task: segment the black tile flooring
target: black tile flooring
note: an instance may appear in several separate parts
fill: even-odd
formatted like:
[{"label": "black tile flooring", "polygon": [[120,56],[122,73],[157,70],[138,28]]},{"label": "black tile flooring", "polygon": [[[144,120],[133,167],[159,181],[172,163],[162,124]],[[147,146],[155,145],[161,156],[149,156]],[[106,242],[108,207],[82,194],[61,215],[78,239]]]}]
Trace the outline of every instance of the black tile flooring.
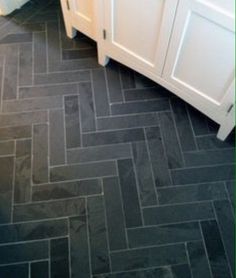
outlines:
[{"label": "black tile flooring", "polygon": [[203,115],[163,88],[137,73],[112,60],[105,69],[97,64],[96,44],[78,32],[76,39],[71,40],[66,37],[58,1],[45,1],[31,1],[20,10],[7,17],[0,18],[0,128],[0,278],[197,278],[232,278],[234,271],[233,229],[234,219],[234,133],[224,143],[216,139],[217,126]]}]

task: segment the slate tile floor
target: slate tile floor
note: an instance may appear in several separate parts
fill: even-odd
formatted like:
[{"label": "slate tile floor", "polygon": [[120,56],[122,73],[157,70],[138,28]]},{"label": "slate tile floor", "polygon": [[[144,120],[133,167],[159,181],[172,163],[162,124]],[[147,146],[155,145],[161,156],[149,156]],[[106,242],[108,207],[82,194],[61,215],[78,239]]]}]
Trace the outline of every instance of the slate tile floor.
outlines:
[{"label": "slate tile floor", "polygon": [[0,78],[1,82],[0,147],[0,278],[144,278],[232,278],[234,271],[233,237],[234,207],[234,137],[233,133],[224,143],[216,139],[217,125],[161,87],[116,62],[112,62],[104,69],[97,64],[95,43],[79,33],[75,41],[66,38],[58,1],[40,1],[32,1],[21,10],[5,18],[0,18]]}]

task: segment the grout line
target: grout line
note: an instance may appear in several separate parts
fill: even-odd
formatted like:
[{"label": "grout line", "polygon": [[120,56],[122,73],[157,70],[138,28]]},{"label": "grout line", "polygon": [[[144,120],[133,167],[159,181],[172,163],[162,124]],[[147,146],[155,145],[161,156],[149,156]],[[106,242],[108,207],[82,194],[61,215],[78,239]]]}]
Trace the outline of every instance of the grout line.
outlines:
[{"label": "grout line", "polygon": [[97,117],[96,119],[97,112],[95,98],[95,94],[94,83],[93,76],[93,72],[91,69],[90,71],[91,86],[92,96],[93,103],[94,115],[95,131],[99,130],[98,129],[97,122]]},{"label": "grout line", "polygon": [[69,271],[69,278],[73,277],[72,276],[72,270],[71,255],[71,246],[70,231],[70,220],[68,216],[67,220],[68,236],[68,255]]},{"label": "grout line", "polygon": [[13,223],[14,210],[14,206],[15,192],[15,187],[16,171],[16,139],[14,142],[14,150],[15,154],[13,158],[13,168],[12,185],[12,190],[11,207],[11,211],[10,222]]},{"label": "grout line", "polygon": [[20,71],[20,46],[18,43],[17,48],[17,67],[16,65],[17,71],[16,86],[16,98],[18,101],[19,97],[19,83],[20,83],[19,81],[20,77],[19,79]]},{"label": "grout line", "polygon": [[231,200],[227,185],[227,184],[226,180],[224,183],[224,187],[226,192],[226,194],[228,198],[232,212],[233,216],[235,216],[235,211]]},{"label": "grout line", "polygon": [[86,214],[86,230],[87,234],[88,250],[89,268],[91,277],[93,272],[92,269],[91,254],[91,249],[90,236],[89,221],[89,217],[88,202],[88,198],[85,198],[85,202]]},{"label": "grout line", "polygon": [[3,60],[2,71],[1,86],[1,90],[0,101],[0,113],[2,112],[3,108],[3,100],[4,88],[6,68],[6,56],[3,56]]},{"label": "grout line", "polygon": [[193,274],[191,266],[190,256],[188,251],[187,242],[185,242],[185,250],[188,263],[190,271],[191,278],[195,278],[193,276]]}]

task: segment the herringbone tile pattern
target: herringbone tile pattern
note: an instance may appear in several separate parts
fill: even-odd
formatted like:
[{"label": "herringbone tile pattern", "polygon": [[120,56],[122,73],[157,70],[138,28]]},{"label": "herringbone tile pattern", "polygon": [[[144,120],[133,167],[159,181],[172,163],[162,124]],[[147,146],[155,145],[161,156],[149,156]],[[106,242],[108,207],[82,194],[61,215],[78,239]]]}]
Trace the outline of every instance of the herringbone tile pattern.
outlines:
[{"label": "herringbone tile pattern", "polygon": [[217,126],[208,119],[160,86],[116,62],[112,62],[104,69],[97,64],[96,45],[80,33],[74,41],[66,38],[58,1],[32,1],[21,10],[6,18],[0,18],[0,78],[1,82],[0,101],[1,106],[0,123],[0,278],[144,278],[232,278],[234,270],[233,240],[234,204],[234,135],[230,136],[225,143],[216,139]]}]

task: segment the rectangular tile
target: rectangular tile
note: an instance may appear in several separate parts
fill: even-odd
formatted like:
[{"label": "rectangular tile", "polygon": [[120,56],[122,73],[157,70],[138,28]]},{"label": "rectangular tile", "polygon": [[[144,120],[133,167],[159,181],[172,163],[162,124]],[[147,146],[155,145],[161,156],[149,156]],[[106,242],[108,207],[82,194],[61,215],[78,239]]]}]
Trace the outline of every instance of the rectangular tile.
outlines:
[{"label": "rectangular tile", "polygon": [[32,42],[32,33],[28,32],[30,33],[11,34],[9,34],[5,36],[5,37],[0,40],[0,44],[12,44],[19,43]]},{"label": "rectangular tile", "polygon": [[33,98],[27,99],[22,99],[16,100],[4,101],[3,106],[3,112],[22,112],[27,111],[42,110],[58,108],[62,108],[62,97],[60,96],[52,96],[50,97]]},{"label": "rectangular tile", "polygon": [[[0,156],[9,155],[13,154],[14,152],[14,141],[3,141],[1,142],[0,143]],[[0,132],[1,134],[1,129]]]},{"label": "rectangular tile", "polygon": [[68,238],[62,238],[60,239],[54,239],[50,241],[50,265],[51,277],[68,277],[70,276],[69,267],[69,257],[68,252],[69,254],[69,249]]},{"label": "rectangular tile", "polygon": [[52,200],[70,198],[81,196],[86,196],[90,195],[101,194],[102,192],[101,184],[100,180],[96,179],[91,179],[87,180],[81,180],[70,182],[55,183],[35,185],[32,188],[32,200],[35,201]]},{"label": "rectangular tile", "polygon": [[122,89],[126,89],[135,88],[136,86],[134,76],[134,71],[130,69],[123,65],[119,64],[120,74],[122,86]]},{"label": "rectangular tile", "polygon": [[137,248],[149,246],[169,244],[174,243],[190,241],[195,240],[201,240],[201,233],[199,227],[198,222],[194,222],[190,223],[185,223],[168,225],[153,227],[146,227],[131,229],[128,230],[129,248]]},{"label": "rectangular tile", "polygon": [[0,219],[0,223],[9,223],[11,220],[12,204],[12,200],[13,180],[13,175],[14,161],[13,157],[0,157],[0,166],[1,164],[0,171]]},{"label": "rectangular tile", "polygon": [[176,205],[169,205],[146,208],[143,211],[145,225],[156,225],[168,223],[184,222],[214,218],[214,215],[213,208],[210,202],[208,203],[196,203]]},{"label": "rectangular tile", "polygon": [[15,278],[15,277],[24,278],[28,278],[29,276],[29,272],[28,274],[29,268],[29,267],[27,263],[23,263],[25,264],[21,264],[5,266],[0,267],[0,277]]},{"label": "rectangular tile", "polygon": [[193,278],[202,278],[202,277],[206,278],[210,278],[212,277],[211,274],[208,261],[207,262],[207,258],[202,240],[198,242],[188,242],[187,245],[187,249],[189,256],[190,263],[192,275]]},{"label": "rectangular tile", "polygon": [[36,98],[47,97],[47,96],[51,97],[59,95],[72,95],[77,94],[77,85],[75,84],[65,84],[60,85],[50,85],[40,86],[20,87],[19,90],[19,94],[20,98]]},{"label": "rectangular tile", "polygon": [[146,113],[148,114],[133,115],[121,116],[98,118],[97,121],[97,126],[98,130],[102,130],[130,128],[138,127],[155,126],[159,125],[159,118],[157,114],[155,113]]},{"label": "rectangular tile", "polygon": [[169,167],[170,169],[179,168],[183,167],[184,163],[183,158],[178,139],[173,119],[172,114],[168,112],[164,112],[166,113],[162,113],[159,115],[160,119],[160,127],[162,134],[165,150],[168,162]]},{"label": "rectangular tile", "polygon": [[50,172],[50,180],[54,182],[56,181],[60,181],[78,179],[83,179],[99,177],[113,176],[117,175],[115,162],[111,162],[107,161],[109,162],[96,162],[85,164],[75,164],[64,166],[60,166],[52,168]]},{"label": "rectangular tile", "polygon": [[107,242],[107,232],[105,224],[105,215],[103,197],[91,197],[87,199],[88,218],[89,236],[90,240],[91,260],[92,273],[94,274],[105,273],[110,271],[109,258]]},{"label": "rectangular tile", "polygon": [[187,262],[187,260],[184,245],[182,244],[177,244],[175,245],[165,246],[148,248],[124,251],[113,253],[111,254],[112,270],[115,271],[123,271],[147,268],[176,264],[183,264]]},{"label": "rectangular tile", "polygon": [[217,138],[215,134],[214,135],[202,136],[200,136],[196,138],[198,147],[201,150],[220,149],[221,149],[233,148],[235,144],[234,134],[228,136],[225,141],[221,141],[218,139]]},{"label": "rectangular tile", "polygon": [[40,278],[44,277],[45,278],[49,278],[49,265],[48,261],[40,261],[42,262],[37,262],[31,263],[30,268],[30,272],[31,278]]},{"label": "rectangular tile", "polygon": [[147,147],[145,142],[134,142],[136,143],[132,143],[133,159],[136,171],[138,185],[141,204],[143,206],[157,205],[157,198],[155,190],[155,183],[152,171],[151,164],[148,153]]},{"label": "rectangular tile", "polygon": [[108,93],[107,88],[106,82],[104,69],[97,69],[92,71],[92,85],[93,83],[95,101],[96,113],[97,116],[105,116],[110,114],[109,109]]},{"label": "rectangular tile", "polygon": [[65,99],[65,118],[66,138],[66,144],[67,148],[72,148],[79,147],[81,144],[80,131],[80,113],[79,109],[78,96],[66,96]]},{"label": "rectangular tile", "polygon": [[227,181],[226,184],[226,189],[228,193],[231,204],[234,209],[235,207],[235,197],[234,193],[235,189],[235,182],[234,180],[232,181]]},{"label": "rectangular tile", "polygon": [[88,225],[87,221],[86,216],[77,216],[79,217],[74,217],[69,219],[70,235],[70,245],[71,267],[71,277],[77,277],[86,278],[90,276],[90,267],[89,263],[90,259],[89,257],[88,236]]},{"label": "rectangular tile", "polygon": [[34,60],[34,72],[37,73],[45,73],[47,70],[47,62],[46,37],[46,33],[44,32],[34,32],[33,35],[33,46],[34,52],[33,50]]},{"label": "rectangular tile", "polygon": [[125,218],[126,226],[128,228],[139,226],[143,225],[142,224],[141,212],[137,188],[135,175],[132,161],[131,159],[128,159],[124,160],[119,160],[118,163],[118,168],[120,181],[121,191],[123,202]]},{"label": "rectangular tile", "polygon": [[33,181],[35,184],[48,182],[48,166],[49,168],[48,161],[48,125],[44,124],[40,124],[42,125],[34,125],[33,128],[33,164],[32,175]]},{"label": "rectangular tile", "polygon": [[208,256],[210,263],[210,265],[213,276],[218,277],[226,278],[231,277],[229,267],[225,253],[224,247],[221,238],[218,226],[216,220],[211,220],[213,221],[205,221],[201,222],[201,225],[204,239]]},{"label": "rectangular tile", "polygon": [[48,202],[44,202],[32,204],[22,205],[15,205],[14,210],[13,216],[14,222],[30,221],[35,220],[64,217],[72,216],[77,215],[85,215],[85,202],[83,198],[76,198],[74,199],[62,200],[58,201]]},{"label": "rectangular tile", "polygon": [[147,146],[149,149],[152,166],[155,182],[156,187],[169,186],[172,184],[169,171],[168,164],[164,148],[164,144],[162,136],[159,127],[152,127],[150,128],[146,128],[145,131],[147,139]]},{"label": "rectangular tile", "polygon": [[29,139],[25,139],[27,140],[22,140],[16,141],[16,150],[15,169],[15,173],[14,194],[14,202],[16,203],[20,203],[29,202],[31,197],[31,173],[32,175],[31,168],[31,140]]},{"label": "rectangular tile", "polygon": [[108,250],[119,250],[127,248],[126,238],[125,223],[122,200],[121,195],[119,182],[118,178],[112,177],[114,178],[106,178],[103,180],[104,194],[105,205],[106,209],[106,213],[108,232],[109,245],[110,249]]},{"label": "rectangular tile", "polygon": [[94,106],[93,93],[92,88],[90,83],[80,83],[82,84],[78,84],[78,89],[80,98],[79,99],[80,105],[81,121],[82,131],[84,132],[93,131],[96,129],[95,122],[95,111]]},{"label": "rectangular tile", "polygon": [[36,240],[56,237],[60,236],[64,236],[68,234],[68,229],[67,222],[64,218],[59,220],[55,220],[37,221],[28,223],[12,224],[0,226],[0,244],[3,244],[16,242]]},{"label": "rectangular tile", "polygon": [[170,109],[170,107],[168,99],[162,99],[160,100],[147,101],[139,102],[132,102],[120,104],[111,104],[111,107],[112,115],[133,114],[133,113],[156,112],[165,111]]},{"label": "rectangular tile", "polygon": [[19,49],[19,84],[17,85],[21,86],[28,85],[32,85],[32,81],[33,77],[32,78],[33,68],[32,47],[32,44],[20,44]]},{"label": "rectangular tile", "polygon": [[155,87],[144,88],[140,88],[124,90],[124,93],[125,101],[132,101],[156,99],[165,98],[169,97],[170,93],[164,88],[155,84]]},{"label": "rectangular tile", "polygon": [[193,128],[194,132],[194,133],[196,136],[200,135],[209,134],[209,130],[207,122],[207,119],[205,115],[204,115],[199,111],[191,106],[188,106],[188,109],[189,113]]},{"label": "rectangular tile", "polygon": [[114,160],[115,159],[127,158],[131,157],[131,149],[129,144],[116,144],[112,145],[98,146],[93,147],[81,148],[68,150],[67,154],[68,162],[71,163],[82,163],[94,161]]},{"label": "rectangular tile", "polygon": [[210,166],[194,168],[189,168],[176,170],[172,170],[171,173],[173,181],[173,184],[177,185],[180,184],[202,183],[209,182],[221,181],[225,180],[229,180],[234,178],[234,165],[232,164],[227,164],[229,165],[215,166]]},{"label": "rectangular tile", "polygon": [[62,56],[63,60],[83,59],[91,57],[97,57],[97,52],[96,48],[89,48],[85,49],[81,49],[63,50],[62,52]]},{"label": "rectangular tile", "polygon": [[27,125],[29,126],[20,126],[10,127],[0,128],[0,140],[8,140],[24,138],[30,138],[31,136],[31,126]]},{"label": "rectangular tile", "polygon": [[131,142],[140,141],[144,141],[145,139],[143,129],[139,128],[135,128],[137,129],[128,129],[113,131],[102,132],[98,132],[83,134],[83,143],[84,147],[100,145],[114,144]]},{"label": "rectangular tile", "polygon": [[159,85],[155,82],[147,77],[135,71],[134,74],[135,88],[139,89],[142,88],[151,88],[156,86],[157,87],[161,87],[158,89],[162,90],[165,90],[166,94],[168,92],[165,88]]},{"label": "rectangular tile", "polygon": [[172,204],[193,202],[200,201],[215,200],[228,198],[224,187],[224,183],[222,182],[217,182],[215,183],[208,183],[192,185],[180,186],[165,188],[157,188],[158,199],[160,204]]},{"label": "rectangular tile", "polygon": [[20,243],[12,245],[8,245],[0,246],[0,265],[3,264],[7,264],[21,262],[39,260],[43,259],[47,259],[49,255],[48,252],[48,242],[46,241],[37,241],[39,242],[24,243]]},{"label": "rectangular tile", "polygon": [[49,135],[50,155],[50,165],[55,165],[64,164],[65,162],[65,134],[65,130],[64,115],[63,110],[50,110],[49,113]]}]

